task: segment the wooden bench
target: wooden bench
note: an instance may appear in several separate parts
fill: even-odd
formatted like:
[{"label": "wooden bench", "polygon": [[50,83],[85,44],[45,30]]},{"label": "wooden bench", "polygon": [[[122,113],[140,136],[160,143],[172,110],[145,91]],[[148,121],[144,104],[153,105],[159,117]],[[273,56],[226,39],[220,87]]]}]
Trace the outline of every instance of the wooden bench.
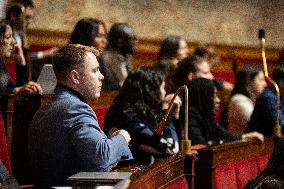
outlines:
[{"label": "wooden bench", "polygon": [[119,189],[178,189],[194,189],[194,164],[195,156],[177,155],[165,159],[161,159],[160,161],[155,163],[147,168],[141,171],[132,174],[129,179],[123,181],[117,184],[114,188]]},{"label": "wooden bench", "polygon": [[5,122],[2,115],[2,99],[0,95],[0,111],[1,109],[0,116],[0,159],[10,174],[12,175],[11,165],[10,162],[10,157],[9,159],[7,144],[6,139],[6,135]]},{"label": "wooden bench", "polygon": [[198,151],[197,162],[195,172],[196,174],[195,185],[197,188],[208,189],[221,189],[226,188],[235,189],[239,189],[243,188],[248,181],[255,178],[265,167],[273,150],[274,146],[274,139],[270,138],[266,138],[264,143],[260,144],[256,141],[252,141],[244,142],[238,141],[221,145],[206,148]]}]

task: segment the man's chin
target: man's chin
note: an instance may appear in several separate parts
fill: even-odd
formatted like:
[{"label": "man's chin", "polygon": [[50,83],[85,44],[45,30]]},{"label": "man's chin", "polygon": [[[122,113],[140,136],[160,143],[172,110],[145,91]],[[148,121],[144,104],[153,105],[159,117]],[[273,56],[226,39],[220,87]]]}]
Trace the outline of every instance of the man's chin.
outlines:
[{"label": "man's chin", "polygon": [[100,96],[100,92],[95,95],[95,99],[98,99]]}]

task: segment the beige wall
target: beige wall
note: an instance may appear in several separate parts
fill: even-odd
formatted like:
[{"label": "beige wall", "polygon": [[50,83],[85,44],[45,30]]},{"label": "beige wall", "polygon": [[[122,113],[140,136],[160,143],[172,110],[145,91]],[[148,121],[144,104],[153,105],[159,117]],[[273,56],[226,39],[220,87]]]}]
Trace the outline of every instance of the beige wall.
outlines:
[{"label": "beige wall", "polygon": [[6,18],[5,17],[6,3],[7,3],[6,0],[0,0],[0,19]]},{"label": "beige wall", "polygon": [[36,5],[34,28],[62,31],[71,31],[77,20],[83,17],[89,16],[99,18],[104,20],[109,28],[113,22],[127,22],[131,24],[140,38],[153,39],[162,39],[171,34],[179,35],[191,42],[198,42],[218,44],[237,45],[254,47],[258,45],[257,32],[258,28],[265,28],[267,38],[266,43],[268,47],[281,48],[284,42],[284,1],[282,0],[192,0],[63,0],[34,0]]}]

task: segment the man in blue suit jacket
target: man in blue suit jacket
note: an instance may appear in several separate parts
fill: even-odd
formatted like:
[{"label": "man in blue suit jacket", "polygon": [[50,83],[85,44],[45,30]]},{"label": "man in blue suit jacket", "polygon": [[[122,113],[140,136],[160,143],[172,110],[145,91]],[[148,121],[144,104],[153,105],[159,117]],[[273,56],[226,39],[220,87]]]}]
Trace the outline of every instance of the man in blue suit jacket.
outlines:
[{"label": "man in blue suit jacket", "polygon": [[48,104],[38,110],[33,119],[29,132],[29,151],[35,186],[42,188],[53,186],[68,185],[67,178],[76,173],[82,171],[111,171],[112,165],[123,159],[133,158],[128,146],[130,137],[127,131],[123,130],[112,130],[109,134],[112,138],[108,138],[99,127],[96,115],[92,108],[87,104],[87,100],[99,98],[104,76],[100,73],[99,64],[96,58],[98,52],[92,48],[81,45],[67,45],[61,49],[55,54],[53,67],[57,80],[57,86],[55,90],[55,98]]}]

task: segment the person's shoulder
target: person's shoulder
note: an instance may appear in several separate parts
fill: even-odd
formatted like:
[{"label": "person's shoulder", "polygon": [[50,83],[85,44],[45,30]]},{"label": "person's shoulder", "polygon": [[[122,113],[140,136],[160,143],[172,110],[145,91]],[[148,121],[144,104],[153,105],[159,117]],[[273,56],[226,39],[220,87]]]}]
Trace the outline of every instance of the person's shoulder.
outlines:
[{"label": "person's shoulder", "polygon": [[62,109],[62,111],[72,113],[89,113],[93,114],[94,113],[91,107],[86,103],[82,101],[76,96],[72,94],[67,92],[68,93],[63,93],[58,96],[57,97],[54,101],[51,102],[51,106],[57,107],[57,109]]},{"label": "person's shoulder", "polygon": [[234,94],[231,99],[232,101],[239,100],[247,99],[248,97],[242,94]]},{"label": "person's shoulder", "polygon": [[252,103],[252,100],[248,97],[242,94],[236,94],[234,95],[233,95],[230,101],[230,103],[244,103],[242,102],[247,103]]},{"label": "person's shoulder", "polygon": [[63,119],[68,123],[69,121],[69,126],[67,123],[66,126],[69,127],[70,127],[79,123],[81,124],[81,123],[93,125],[97,125],[98,127],[98,122],[97,117],[94,111],[91,106],[90,106],[86,103],[79,100],[75,98],[71,99],[73,98],[67,99],[68,98],[64,99],[61,99],[63,100],[57,102],[56,104],[60,110],[62,111],[58,113],[61,114]]},{"label": "person's shoulder", "polygon": [[269,87],[265,89],[261,95],[265,96],[270,95],[276,96],[275,95],[275,90],[271,87]]},{"label": "person's shoulder", "polygon": [[75,99],[73,100],[68,102],[68,105],[69,109],[75,112],[90,114],[95,114],[91,106],[88,104],[77,99]]},{"label": "person's shoulder", "polygon": [[274,89],[270,87],[266,89],[265,89],[263,93],[260,95],[259,100],[264,100],[275,99],[276,97],[276,93]]}]

